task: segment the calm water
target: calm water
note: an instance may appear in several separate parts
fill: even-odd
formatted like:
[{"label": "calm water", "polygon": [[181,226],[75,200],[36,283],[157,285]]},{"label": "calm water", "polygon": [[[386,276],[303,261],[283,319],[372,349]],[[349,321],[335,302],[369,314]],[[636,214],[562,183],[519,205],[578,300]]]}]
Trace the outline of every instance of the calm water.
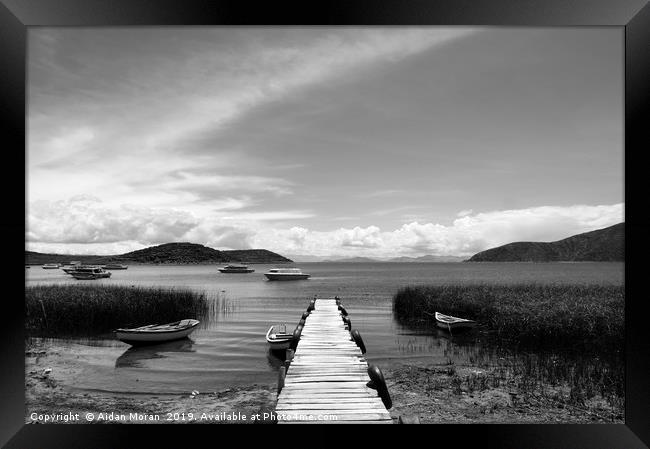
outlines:
[{"label": "calm water", "polygon": [[128,270],[114,271],[110,280],[78,281],[58,270],[45,270],[37,266],[26,270],[26,285],[67,283],[78,284],[84,282],[149,286],[187,287],[223,298],[223,305],[191,335],[191,339],[145,348],[134,348],[113,339],[83,340],[48,340],[50,344],[68,354],[74,365],[71,384],[81,389],[121,392],[186,393],[195,389],[203,392],[216,391],[237,385],[274,384],[281,361],[268,351],[264,335],[271,324],[282,323],[296,324],[313,296],[340,296],[354,327],[360,331],[367,349],[366,358],[382,367],[411,362],[443,363],[451,357],[457,363],[471,363],[472,351],[451,348],[446,335],[421,333],[399,325],[392,317],[392,296],[402,286],[453,283],[516,283],[523,282],[556,283],[623,284],[624,263],[402,263],[303,263],[296,265],[313,276],[308,280],[289,282],[268,282],[263,275],[271,265],[251,265],[256,271],[250,274],[222,274],[213,266],[130,266]]}]

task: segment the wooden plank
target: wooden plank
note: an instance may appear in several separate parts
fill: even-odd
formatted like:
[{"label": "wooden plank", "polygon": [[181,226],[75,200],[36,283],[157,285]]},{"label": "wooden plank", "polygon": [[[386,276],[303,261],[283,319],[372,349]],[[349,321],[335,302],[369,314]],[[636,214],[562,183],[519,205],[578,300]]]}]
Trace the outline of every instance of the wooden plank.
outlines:
[{"label": "wooden plank", "polygon": [[382,407],[382,402],[379,400],[358,400],[355,402],[347,402],[332,400],[327,401],[323,401],[308,403],[304,401],[288,401],[278,402],[276,409],[279,410],[304,409],[332,410],[336,409],[345,410],[374,408],[376,409]]},{"label": "wooden plank", "polygon": [[306,420],[317,421],[321,421],[317,419],[319,415],[323,417],[322,421],[330,421],[339,420],[337,421],[354,420],[392,420],[388,412],[380,413],[375,410],[364,410],[355,411],[355,413],[347,413],[337,412],[321,413],[324,411],[304,410],[292,410],[289,412],[277,412],[277,416],[278,422],[282,420],[293,421],[302,421]]},{"label": "wooden plank", "polygon": [[293,375],[307,373],[317,373],[340,372],[350,372],[367,374],[367,368],[360,364],[356,365],[336,366],[315,366],[305,365],[301,366],[297,365],[290,365],[288,371],[287,369],[287,374],[291,373]]},{"label": "wooden plank", "polygon": [[373,390],[366,386],[366,382],[359,381],[357,382],[353,381],[349,382],[338,382],[325,381],[321,382],[305,382],[293,384],[290,386],[294,389],[309,389],[313,390],[318,389],[327,389],[327,388],[352,390],[364,389]]},{"label": "wooden plank", "polygon": [[342,375],[333,375],[311,376],[294,376],[290,378],[285,378],[285,386],[302,383],[316,383],[331,382],[344,383],[361,382],[365,385],[370,379],[361,375],[344,374]]},{"label": "wooden plank", "polygon": [[[342,421],[319,421],[318,424],[338,424],[342,425],[353,424],[393,424],[393,420],[369,420],[365,421],[355,420],[344,420]],[[312,422],[285,421],[278,421],[277,424],[287,425],[312,424],[314,423]]]},{"label": "wooden plank", "polygon": [[356,388],[339,388],[341,387],[336,385],[320,386],[316,386],[312,383],[306,383],[298,385],[294,385],[290,388],[283,388],[279,398],[291,395],[297,396],[296,395],[308,396],[312,394],[335,395],[341,395],[345,396],[349,395],[373,397],[378,397],[377,391],[363,385]]},{"label": "wooden plank", "polygon": [[294,398],[289,397],[278,400],[278,405],[285,404],[321,404],[336,403],[340,404],[347,403],[352,403],[359,404],[363,403],[382,404],[381,399],[377,397],[368,397],[364,398],[343,396],[344,397],[310,397],[305,396]]}]

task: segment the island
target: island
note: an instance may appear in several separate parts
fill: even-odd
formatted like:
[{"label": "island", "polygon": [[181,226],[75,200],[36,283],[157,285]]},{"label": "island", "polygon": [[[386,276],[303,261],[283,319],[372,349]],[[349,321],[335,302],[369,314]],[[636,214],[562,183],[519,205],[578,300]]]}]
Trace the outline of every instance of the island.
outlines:
[{"label": "island", "polygon": [[232,250],[221,251],[199,244],[184,242],[168,243],[142,249],[118,255],[81,255],[59,254],[47,254],[30,251],[25,251],[25,265],[35,265],[49,263],[59,263],[66,264],[73,260],[86,264],[126,263],[133,264],[218,264],[232,262],[261,263],[277,264],[282,263],[291,263],[292,260],[273,252],[264,249]]}]

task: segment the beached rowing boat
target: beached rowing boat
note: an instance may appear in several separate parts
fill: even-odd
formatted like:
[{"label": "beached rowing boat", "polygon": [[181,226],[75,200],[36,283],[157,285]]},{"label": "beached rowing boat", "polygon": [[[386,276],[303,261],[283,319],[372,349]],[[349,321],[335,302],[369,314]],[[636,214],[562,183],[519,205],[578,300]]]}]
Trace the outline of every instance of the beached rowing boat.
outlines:
[{"label": "beached rowing boat", "polygon": [[153,344],[176,340],[184,338],[191,334],[198,325],[200,321],[193,319],[186,319],[175,322],[159,325],[149,325],[136,328],[122,328],[115,330],[116,338],[124,342],[132,345]]}]

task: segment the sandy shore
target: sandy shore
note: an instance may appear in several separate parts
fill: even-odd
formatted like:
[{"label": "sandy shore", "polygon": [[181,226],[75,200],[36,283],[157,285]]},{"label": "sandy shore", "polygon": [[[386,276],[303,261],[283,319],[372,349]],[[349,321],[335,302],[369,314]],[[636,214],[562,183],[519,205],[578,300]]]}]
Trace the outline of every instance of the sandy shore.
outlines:
[{"label": "sandy shore", "polygon": [[[55,350],[32,346],[26,349],[26,424],[49,419],[59,422],[82,422],[105,423],[176,423],[271,422],[276,398],[276,385],[257,384],[195,394],[131,394],[76,390],[71,383],[75,368],[73,363]],[[491,388],[495,374],[482,369],[457,366],[434,366],[409,364],[383,369],[393,404],[390,414],[396,420],[401,416],[417,417],[421,423],[623,423],[622,411],[613,410],[603,401],[592,401],[581,407],[569,406],[549,399],[547,395],[523,394],[517,390],[514,381]]]}]

